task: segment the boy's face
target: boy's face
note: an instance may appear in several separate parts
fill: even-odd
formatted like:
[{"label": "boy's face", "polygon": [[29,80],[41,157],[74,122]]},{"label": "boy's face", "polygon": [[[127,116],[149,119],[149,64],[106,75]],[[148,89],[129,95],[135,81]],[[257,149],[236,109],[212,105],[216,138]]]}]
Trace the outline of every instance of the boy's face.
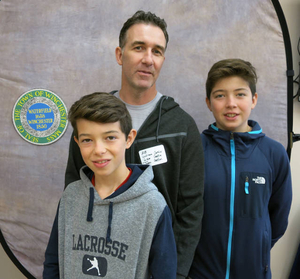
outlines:
[{"label": "boy's face", "polygon": [[114,123],[100,123],[91,121],[84,119],[80,119],[76,121],[78,132],[78,140],[75,136],[75,140],[80,148],[81,154],[86,165],[94,172],[96,179],[101,180],[113,179],[110,181],[115,181],[119,178],[122,178],[127,169],[125,162],[125,150],[129,148],[133,142],[136,134],[136,130],[131,130],[126,140],[125,134],[121,130],[119,121]]},{"label": "boy's face", "polygon": [[146,90],[152,87],[155,83],[158,77],[164,61],[165,60],[164,51],[165,53],[166,40],[163,31],[158,27],[141,23],[139,24],[135,24],[127,30],[126,39],[126,43],[123,49],[117,46],[116,53],[116,57],[118,64],[122,66],[122,86],[129,89],[140,90]]},{"label": "boy's face", "polygon": [[248,126],[248,120],[252,109],[256,106],[257,100],[257,92],[253,97],[247,81],[237,76],[233,76],[219,80],[213,88],[211,94],[210,99],[206,98],[206,102],[208,107],[212,112],[216,121],[216,126],[223,130],[235,132],[247,132],[252,129]]}]

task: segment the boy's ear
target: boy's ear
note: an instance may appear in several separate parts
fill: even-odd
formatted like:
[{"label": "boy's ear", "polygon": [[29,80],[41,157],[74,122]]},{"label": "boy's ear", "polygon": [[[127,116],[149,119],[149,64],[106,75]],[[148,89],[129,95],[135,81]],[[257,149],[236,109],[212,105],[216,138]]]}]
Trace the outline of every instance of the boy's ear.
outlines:
[{"label": "boy's ear", "polygon": [[74,140],[79,146],[79,144],[78,140],[76,136],[74,136]]},{"label": "boy's ear", "polygon": [[211,109],[211,105],[210,101],[206,96],[206,103],[209,110],[212,111]]},{"label": "boy's ear", "polygon": [[117,47],[115,51],[115,53],[116,59],[118,64],[121,65],[123,64],[122,59],[122,49],[119,47]]},{"label": "boy's ear", "polygon": [[130,147],[134,141],[137,134],[137,131],[135,129],[131,129],[131,130],[128,135],[127,138],[126,145],[126,149],[130,148]]},{"label": "boy's ear", "polygon": [[251,109],[254,109],[257,103],[258,95],[256,92],[252,98],[252,104]]}]

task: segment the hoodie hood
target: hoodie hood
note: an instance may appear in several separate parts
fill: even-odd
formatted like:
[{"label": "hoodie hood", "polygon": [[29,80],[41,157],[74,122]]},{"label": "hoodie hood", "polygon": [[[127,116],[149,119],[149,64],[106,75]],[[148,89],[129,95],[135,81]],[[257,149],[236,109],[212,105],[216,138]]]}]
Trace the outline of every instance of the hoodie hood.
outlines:
[{"label": "hoodie hood", "polygon": [[[149,128],[149,125],[156,125],[156,129],[155,138],[157,142],[159,142],[160,128],[161,119],[164,114],[180,106],[179,105],[179,104],[175,102],[173,98],[168,96],[163,95],[158,102],[155,108],[152,113],[148,116],[140,128],[138,132],[142,130],[146,124],[147,127],[146,130]],[[113,95],[119,91],[115,90],[109,93]],[[172,119],[169,120],[172,121]]]},{"label": "hoodie hood", "polygon": [[229,143],[232,138],[235,142],[236,154],[237,158],[248,158],[251,154],[253,150],[259,143],[257,140],[255,144],[252,143],[257,139],[265,136],[259,124],[255,121],[249,119],[248,124],[251,128],[252,126],[252,131],[249,132],[239,133],[229,131],[225,131],[217,128],[215,123],[210,125],[209,125],[208,129],[204,130],[202,137],[204,144],[204,150],[205,148],[205,139],[204,135],[212,138],[214,143],[221,147],[219,150],[220,155],[226,156],[230,156],[230,150]]},{"label": "hoodie hood", "polygon": [[104,199],[99,196],[90,179],[93,173],[87,166],[82,167],[80,171],[81,180],[82,180],[84,188],[84,194],[88,197],[89,203],[87,213],[87,221],[92,223],[93,219],[93,210],[94,206],[109,206],[108,215],[108,224],[106,240],[109,244],[111,241],[110,234],[111,236],[111,226],[113,218],[113,205],[134,199],[150,191],[157,191],[156,186],[151,182],[154,176],[153,171],[151,166],[141,165],[126,165],[132,169],[132,173],[129,179],[120,189],[122,189],[118,195],[114,194],[118,192],[116,192]]},{"label": "hoodie hood", "polygon": [[167,113],[171,110],[177,108],[175,107],[179,107],[179,104],[175,102],[173,98],[163,95],[165,96],[162,96],[157,104],[156,108],[154,110],[144,122],[140,129],[147,123],[148,126],[150,122],[151,123],[155,123],[156,121],[156,131],[155,138],[156,136],[156,141],[159,142],[159,135],[161,119],[163,115]]}]

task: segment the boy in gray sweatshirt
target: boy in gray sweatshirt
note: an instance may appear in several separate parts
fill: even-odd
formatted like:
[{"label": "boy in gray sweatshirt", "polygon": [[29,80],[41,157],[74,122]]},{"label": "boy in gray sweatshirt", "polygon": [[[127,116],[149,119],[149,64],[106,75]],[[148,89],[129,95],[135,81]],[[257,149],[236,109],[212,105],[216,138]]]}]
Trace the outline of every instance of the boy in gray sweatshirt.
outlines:
[{"label": "boy in gray sweatshirt", "polygon": [[109,93],[94,93],[85,96],[73,104],[69,112],[69,119],[74,129],[74,138],[80,149],[81,154],[86,165],[80,171],[80,180],[71,183],[66,189],[61,198],[45,255],[43,278],[61,278],[70,279],[79,278],[104,277],[108,279],[125,278],[123,279],[144,278],[171,279],[176,278],[177,258],[170,211],[163,197],[152,182],[153,178],[152,166],[143,165],[125,165],[125,152],[132,144],[136,135],[136,130],[132,129],[131,118],[123,102]]}]

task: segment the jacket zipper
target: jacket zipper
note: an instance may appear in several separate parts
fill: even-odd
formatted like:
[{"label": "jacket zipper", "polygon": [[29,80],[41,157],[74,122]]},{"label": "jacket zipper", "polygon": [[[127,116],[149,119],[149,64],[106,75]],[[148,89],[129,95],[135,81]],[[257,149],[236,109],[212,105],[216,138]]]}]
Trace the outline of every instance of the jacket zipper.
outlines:
[{"label": "jacket zipper", "polygon": [[246,176],[245,185],[245,192],[248,196],[249,194],[249,180],[248,176]]},{"label": "jacket zipper", "polygon": [[235,190],[235,170],[236,172],[235,165],[235,146],[233,133],[231,133],[230,137],[230,141],[231,161],[231,181],[230,202],[230,212],[229,233],[228,239],[227,254],[227,258],[226,275],[225,279],[229,279],[230,277],[231,254],[232,246],[233,227],[234,223],[234,210]]}]

